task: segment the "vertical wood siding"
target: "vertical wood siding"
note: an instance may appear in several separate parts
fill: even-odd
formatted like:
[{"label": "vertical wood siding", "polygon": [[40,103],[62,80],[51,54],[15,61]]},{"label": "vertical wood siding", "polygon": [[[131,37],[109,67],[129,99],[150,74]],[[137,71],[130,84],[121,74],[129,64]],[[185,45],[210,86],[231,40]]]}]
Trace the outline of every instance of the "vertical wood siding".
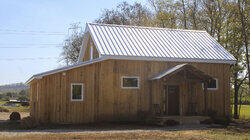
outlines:
[{"label": "vertical wood siding", "polygon": [[[85,123],[101,121],[106,121],[135,120],[137,116],[140,112],[149,112],[151,107],[150,100],[150,82],[148,79],[167,69],[180,63],[167,62],[149,61],[107,60],[66,71],[64,77],[62,72],[47,76],[32,82],[30,90],[32,91],[31,98],[31,113],[39,122],[46,123]],[[220,116],[230,115],[231,111],[230,104],[230,89],[229,84],[230,64],[224,64],[193,63],[189,63],[206,73],[214,77],[219,79],[219,89],[215,91],[208,90],[208,109],[215,110]],[[152,81],[152,103],[162,105],[163,97],[163,86],[164,84],[162,80]],[[140,89],[121,89],[121,76],[140,76]],[[71,101],[71,83],[84,83],[84,101]],[[181,89],[180,87],[182,113],[185,113],[188,109],[186,105],[190,99],[189,89],[188,88],[187,83],[181,83]],[[197,111],[201,113],[203,110],[204,105],[203,94],[201,84],[195,84],[194,94],[194,98],[197,102],[198,106]],[[39,100],[36,102],[36,92],[37,84],[39,84]],[[37,104],[35,107],[36,112],[34,112],[33,101]]]},{"label": "vertical wood siding", "polygon": [[[91,46],[91,43],[89,42],[93,42],[91,38],[90,37],[86,46],[85,55],[84,53],[83,61],[85,61],[90,60],[91,48],[90,50]],[[92,43],[93,47],[93,59],[99,58],[99,54],[97,50],[95,45],[93,44],[95,43]]]}]

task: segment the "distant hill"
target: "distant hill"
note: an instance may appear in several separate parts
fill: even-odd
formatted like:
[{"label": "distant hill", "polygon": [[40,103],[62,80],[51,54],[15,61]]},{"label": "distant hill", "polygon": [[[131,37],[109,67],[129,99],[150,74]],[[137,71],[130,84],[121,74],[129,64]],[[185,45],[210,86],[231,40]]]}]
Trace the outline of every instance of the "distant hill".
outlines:
[{"label": "distant hill", "polygon": [[1,92],[10,91],[14,91],[18,92],[24,89],[24,90],[29,89],[29,86],[28,86],[23,83],[15,83],[11,84],[5,85],[0,85],[0,94]]}]

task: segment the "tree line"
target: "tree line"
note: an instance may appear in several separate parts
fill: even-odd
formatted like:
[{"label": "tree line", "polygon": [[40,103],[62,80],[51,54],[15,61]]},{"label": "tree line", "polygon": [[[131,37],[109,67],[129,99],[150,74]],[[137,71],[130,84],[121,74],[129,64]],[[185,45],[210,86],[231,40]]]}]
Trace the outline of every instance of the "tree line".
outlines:
[{"label": "tree line", "polygon": [[24,90],[16,91],[7,91],[0,93],[0,101],[7,101],[12,100],[25,101],[29,101],[28,89],[22,89]]},{"label": "tree line", "polygon": [[[230,82],[231,86],[232,100],[234,104],[234,118],[238,118],[238,106],[243,96],[250,96],[249,89],[249,64],[248,33],[248,9],[247,0],[148,0],[145,6],[137,2],[131,4],[124,2],[120,3],[113,9],[106,9],[101,13],[100,17],[94,21],[98,23],[127,25],[144,26],[167,28],[192,29],[197,30],[205,30],[212,36],[227,50],[236,58],[236,63],[231,66],[231,78]],[[63,49],[62,60],[72,64],[76,63],[80,51],[80,47],[83,39],[83,32],[75,30],[72,36],[68,38],[67,42]]]}]

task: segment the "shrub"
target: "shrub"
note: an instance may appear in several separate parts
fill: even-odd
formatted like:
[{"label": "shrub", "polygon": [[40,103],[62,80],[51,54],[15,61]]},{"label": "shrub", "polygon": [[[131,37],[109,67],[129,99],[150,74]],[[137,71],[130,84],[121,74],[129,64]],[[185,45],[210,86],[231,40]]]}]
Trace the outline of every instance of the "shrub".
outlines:
[{"label": "shrub", "polygon": [[151,112],[142,111],[138,111],[137,116],[137,121],[143,124],[152,124],[152,121],[155,121],[153,119],[155,118],[149,113]]},{"label": "shrub", "polygon": [[146,125],[154,125],[163,126],[164,124],[160,121],[153,117],[149,117],[147,118],[142,122]]},{"label": "shrub", "polygon": [[208,110],[207,115],[208,113],[208,117],[209,116],[213,119],[217,117],[217,112],[213,110]]},{"label": "shrub", "polygon": [[178,121],[172,120],[166,120],[165,122],[166,126],[171,126],[178,125],[180,123]]},{"label": "shrub", "polygon": [[9,110],[5,108],[0,106],[0,112],[9,112]]},{"label": "shrub", "polygon": [[230,118],[226,117],[217,117],[214,119],[214,123],[224,125],[228,125],[230,122]]},{"label": "shrub", "polygon": [[214,120],[210,118],[205,120],[204,120],[199,123],[203,124],[210,124],[214,123]]},{"label": "shrub", "polygon": [[11,121],[17,121],[21,119],[20,113],[16,112],[12,112],[9,117]]},{"label": "shrub", "polygon": [[27,116],[29,117],[24,117],[21,121],[21,126],[25,128],[25,129],[29,129],[33,128],[37,126],[37,124],[33,117],[31,116]]}]

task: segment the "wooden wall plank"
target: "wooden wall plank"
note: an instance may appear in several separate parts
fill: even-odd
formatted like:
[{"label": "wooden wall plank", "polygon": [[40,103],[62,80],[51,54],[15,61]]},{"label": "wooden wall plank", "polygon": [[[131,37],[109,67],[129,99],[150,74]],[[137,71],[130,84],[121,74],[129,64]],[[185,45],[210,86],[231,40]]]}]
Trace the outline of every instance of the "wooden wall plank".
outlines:
[{"label": "wooden wall plank", "polygon": [[[124,119],[133,120],[135,119],[139,112],[150,112],[150,83],[148,79],[171,67],[182,63],[172,62],[149,61],[115,60],[106,60],[101,62],[96,63],[43,77],[42,79],[37,80],[31,84],[32,97],[31,101],[36,101],[36,85],[39,84],[39,99],[36,107],[37,113],[32,112],[33,105],[31,102],[31,114],[36,115],[37,120],[42,122],[63,123],[86,123],[98,121],[112,121]],[[215,111],[220,115],[230,115],[230,87],[229,82],[230,66],[226,64],[189,63],[208,74],[219,79],[219,90],[215,91],[208,90],[208,108]],[[165,83],[161,79],[152,82],[152,103],[163,105],[163,87]],[[121,89],[121,76],[140,76],[140,89]],[[71,101],[71,83],[84,83],[84,101],[80,102]],[[194,84],[194,100],[197,100],[197,113],[201,115],[204,110],[204,94],[200,83]],[[181,100],[182,114],[188,113],[188,104],[190,100],[190,93],[188,93],[188,84],[181,82],[180,93]]]}]

